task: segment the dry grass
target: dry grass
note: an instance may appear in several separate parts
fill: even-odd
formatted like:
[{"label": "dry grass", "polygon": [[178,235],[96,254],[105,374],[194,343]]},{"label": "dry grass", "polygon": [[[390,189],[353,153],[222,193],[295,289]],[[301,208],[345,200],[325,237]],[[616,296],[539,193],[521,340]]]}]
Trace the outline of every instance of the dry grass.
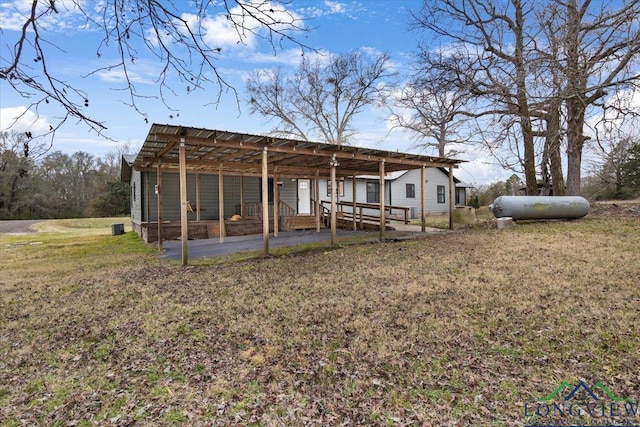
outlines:
[{"label": "dry grass", "polygon": [[[562,382],[605,383],[617,396],[640,398],[640,288],[640,216],[602,214],[571,222],[521,223],[515,229],[499,230],[485,225],[406,242],[367,244],[334,250],[183,269],[175,264],[162,264],[132,234],[69,239],[57,234],[2,237],[0,292],[0,425],[181,425],[455,425],[508,426],[542,421],[524,418],[523,404],[547,395]],[[582,417],[584,426],[603,421]]]}]

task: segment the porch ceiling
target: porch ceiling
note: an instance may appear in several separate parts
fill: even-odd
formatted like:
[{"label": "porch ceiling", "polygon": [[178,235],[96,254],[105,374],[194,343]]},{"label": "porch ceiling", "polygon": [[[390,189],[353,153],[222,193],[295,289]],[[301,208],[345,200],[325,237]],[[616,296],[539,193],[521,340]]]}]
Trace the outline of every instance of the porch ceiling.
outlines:
[{"label": "porch ceiling", "polygon": [[461,160],[434,157],[349,146],[338,146],[329,144],[216,130],[171,125],[153,124],[133,164],[134,168],[141,170],[155,169],[161,160],[163,169],[178,169],[180,140],[184,137],[187,169],[193,171],[216,173],[221,165],[226,174],[260,175],[262,164],[262,152],[267,147],[269,172],[272,175],[276,167],[278,175],[291,177],[312,176],[317,172],[322,176],[328,176],[330,172],[330,162],[334,155],[339,165],[336,169],[337,176],[349,176],[367,174],[378,174],[380,162],[384,160],[386,172],[405,170],[425,167],[450,167],[457,168]]}]

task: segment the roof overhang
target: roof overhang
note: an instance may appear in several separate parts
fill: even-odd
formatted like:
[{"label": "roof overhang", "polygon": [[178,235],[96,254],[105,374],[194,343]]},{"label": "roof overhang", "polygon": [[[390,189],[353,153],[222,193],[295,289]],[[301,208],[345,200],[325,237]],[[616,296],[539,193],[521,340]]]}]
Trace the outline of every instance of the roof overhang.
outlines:
[{"label": "roof overhang", "polygon": [[178,169],[180,144],[184,144],[187,169],[192,172],[216,173],[222,168],[226,174],[251,175],[260,175],[262,166],[262,154],[266,149],[268,157],[269,173],[277,172],[280,176],[298,177],[317,174],[328,177],[331,169],[331,162],[334,158],[338,164],[336,171],[337,176],[348,176],[372,174],[378,174],[383,161],[385,173],[425,167],[457,168],[461,160],[443,158],[349,146],[340,146],[322,143],[207,129],[171,125],[153,124],[132,165],[137,170],[156,170],[159,166],[163,169]]}]

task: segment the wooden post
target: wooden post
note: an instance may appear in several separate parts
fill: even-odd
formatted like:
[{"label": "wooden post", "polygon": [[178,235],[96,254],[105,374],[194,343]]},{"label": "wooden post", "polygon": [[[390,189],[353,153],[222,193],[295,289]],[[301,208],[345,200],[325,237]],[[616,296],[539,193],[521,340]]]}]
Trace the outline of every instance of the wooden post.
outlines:
[{"label": "wooden post", "polygon": [[453,168],[449,166],[449,229],[454,229],[453,222],[454,197],[454,192],[455,188],[454,185]]},{"label": "wooden post", "polygon": [[315,181],[315,204],[316,226],[316,232],[319,233],[320,231],[320,214],[321,216],[320,207],[320,185],[319,170],[316,170]]},{"label": "wooden post", "polygon": [[188,204],[187,197],[187,188],[186,163],[185,142],[184,138],[180,138],[179,153],[179,165],[181,209],[181,233],[182,255],[182,265],[184,266],[188,265],[188,249],[187,245],[188,239],[188,228],[187,205]]},{"label": "wooden post", "polygon": [[218,182],[219,190],[218,200],[219,210],[219,238],[220,244],[224,242],[226,231],[224,219],[225,210],[224,199],[224,181],[223,166],[224,165],[220,164],[218,172],[219,184]]},{"label": "wooden post", "polygon": [[195,183],[196,189],[196,222],[200,222],[201,218],[200,217],[200,202],[201,204],[200,197],[200,174],[196,172],[196,179]]},{"label": "wooden post", "polygon": [[244,218],[244,177],[242,174],[240,177],[240,214],[241,218]]},{"label": "wooden post", "polygon": [[145,179],[145,204],[144,221],[149,222],[150,222],[150,178],[149,173],[147,173],[143,176],[147,177]]},{"label": "wooden post", "polygon": [[268,197],[268,164],[267,147],[263,147],[262,164],[262,202],[263,230],[264,255],[267,256],[269,255],[269,220]]},{"label": "wooden post", "polygon": [[352,204],[353,226],[354,232],[357,228],[356,209],[357,209],[356,192],[357,188],[356,183],[356,175],[352,176]]},{"label": "wooden post", "polygon": [[331,245],[335,245],[336,241],[337,226],[336,221],[336,169],[337,161],[334,155],[330,163],[331,168],[330,177],[331,184],[330,207],[331,229]]},{"label": "wooden post", "polygon": [[384,158],[380,162],[379,166],[380,188],[379,186],[380,208],[380,238],[383,239],[385,238],[386,221],[385,192],[385,169]]},{"label": "wooden post", "polygon": [[162,222],[162,169],[161,171],[162,163],[160,159],[157,168],[157,184],[158,188],[157,203],[157,214],[158,228],[157,232],[158,242],[158,247],[161,251],[163,245]]},{"label": "wooden post", "polygon": [[425,212],[425,166],[423,165],[421,169],[420,187],[421,201],[421,230],[423,233],[426,231]]},{"label": "wooden post", "polygon": [[277,166],[274,170],[274,177],[273,181],[274,189],[273,187],[274,201],[273,216],[274,216],[273,220],[274,226],[274,237],[278,237],[279,227],[279,198],[278,175],[278,170]]}]

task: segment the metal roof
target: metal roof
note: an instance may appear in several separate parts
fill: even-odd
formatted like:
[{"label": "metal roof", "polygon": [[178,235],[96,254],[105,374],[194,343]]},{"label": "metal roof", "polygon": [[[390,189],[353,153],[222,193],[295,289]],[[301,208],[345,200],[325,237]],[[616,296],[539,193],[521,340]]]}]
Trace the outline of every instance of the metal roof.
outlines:
[{"label": "metal roof", "polygon": [[249,175],[261,173],[262,161],[262,153],[266,148],[270,175],[277,167],[277,173],[282,176],[329,175],[330,163],[333,158],[338,162],[337,171],[338,176],[348,176],[379,173],[380,162],[384,161],[385,172],[403,171],[423,167],[456,167],[462,160],[451,159],[350,146],[339,146],[330,144],[217,130],[162,124],[152,124],[144,143],[133,163],[133,167],[139,170],[155,168],[161,163],[163,169],[178,168],[180,142],[184,140],[187,170],[216,173],[221,166],[226,173],[231,174],[235,173]]}]

